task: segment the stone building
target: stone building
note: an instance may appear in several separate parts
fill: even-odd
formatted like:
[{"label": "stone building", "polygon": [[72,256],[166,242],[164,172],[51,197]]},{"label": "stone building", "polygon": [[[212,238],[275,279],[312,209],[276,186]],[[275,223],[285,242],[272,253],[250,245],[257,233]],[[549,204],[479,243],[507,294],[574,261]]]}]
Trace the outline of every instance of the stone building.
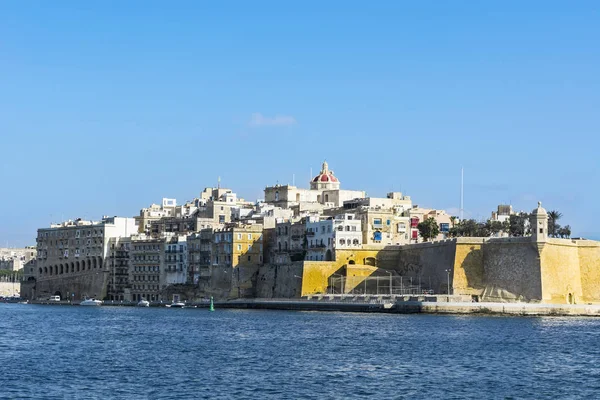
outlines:
[{"label": "stone building", "polygon": [[307,247],[306,244],[306,217],[297,222],[289,221],[281,222],[277,223],[274,231],[273,242],[270,253],[270,261],[277,264],[283,264],[296,261],[301,261],[305,259]]},{"label": "stone building", "polygon": [[205,228],[198,232],[192,234],[187,237],[189,281],[198,284],[200,280],[206,281],[210,279],[211,273],[210,273],[212,250],[213,236],[213,229],[209,228]]},{"label": "stone building", "polygon": [[112,300],[120,301],[127,300],[131,300],[131,286],[129,276],[130,259],[129,255],[131,244],[131,237],[116,237],[109,239],[109,254],[107,262],[109,270],[109,278],[107,292],[107,299]]},{"label": "stone building", "polygon": [[145,235],[135,235],[131,237],[129,256],[130,263],[129,268],[130,293],[132,301],[139,301],[143,299],[150,301],[156,301],[161,300],[160,294],[161,290],[161,273],[164,269],[164,261],[165,249],[167,237],[157,238]]},{"label": "stone building", "polygon": [[47,297],[51,295],[59,295],[63,298],[79,300],[87,296],[103,298],[106,296],[107,285],[109,278],[109,270],[105,262],[109,255],[111,238],[120,237],[127,237],[137,232],[137,227],[133,218],[105,217],[99,222],[86,221],[79,219],[51,225],[51,227],[38,229],[37,242],[37,255],[35,297]]},{"label": "stone building", "polygon": [[265,202],[284,208],[299,208],[300,211],[318,211],[329,208],[341,207],[344,201],[356,198],[361,198],[365,197],[365,191],[343,190],[340,187],[341,183],[331,170],[325,161],[319,174],[310,180],[310,189],[302,189],[295,186],[287,185],[276,185],[265,188]]},{"label": "stone building", "polygon": [[[23,269],[27,265],[30,269],[35,263],[37,252],[36,247],[28,247],[24,248],[0,248],[0,270],[17,271]],[[23,272],[27,274],[28,270]]]},{"label": "stone building", "polygon": [[165,278],[160,280],[163,285],[183,284],[188,282],[188,251],[187,236],[174,236],[169,238],[165,244],[164,265],[163,273]]},{"label": "stone building", "polygon": [[324,218],[310,218],[306,223],[306,253],[305,260],[312,261],[331,261],[335,260],[335,253],[336,249],[360,249],[362,246],[362,240],[361,221],[353,214],[339,214],[334,217]]}]

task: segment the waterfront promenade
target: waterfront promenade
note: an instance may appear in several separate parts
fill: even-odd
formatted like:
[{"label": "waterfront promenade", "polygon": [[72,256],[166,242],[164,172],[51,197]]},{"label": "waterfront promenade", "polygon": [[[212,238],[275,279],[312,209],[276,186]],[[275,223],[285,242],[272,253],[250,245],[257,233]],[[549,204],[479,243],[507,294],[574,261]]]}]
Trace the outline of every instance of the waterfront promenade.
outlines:
[{"label": "waterfront promenade", "polygon": [[[425,301],[419,300],[418,296],[400,296],[393,298],[386,296],[339,296],[328,295],[297,299],[243,299],[214,302],[215,308],[240,309],[263,309],[305,311],[371,312],[382,313],[414,314],[418,313],[433,314],[475,314],[525,316],[589,316],[600,317],[600,305],[577,304],[573,305],[564,305],[529,303],[500,303],[459,301],[461,296],[438,296]],[[209,308],[209,301],[187,302],[185,308]],[[107,301],[102,306],[136,306],[137,302]],[[59,305],[77,305],[79,303],[61,302],[34,301],[30,304]],[[169,303],[151,303],[151,307],[164,307]]]}]

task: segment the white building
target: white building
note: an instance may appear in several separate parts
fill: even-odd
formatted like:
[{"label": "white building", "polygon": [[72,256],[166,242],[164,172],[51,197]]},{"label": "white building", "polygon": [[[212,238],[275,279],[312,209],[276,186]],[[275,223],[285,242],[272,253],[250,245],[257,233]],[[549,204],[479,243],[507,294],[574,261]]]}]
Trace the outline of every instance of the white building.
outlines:
[{"label": "white building", "polygon": [[188,276],[188,257],[187,236],[176,236],[165,242],[164,266],[161,278],[161,286],[164,285],[181,284],[186,283]]},{"label": "white building", "polygon": [[324,219],[320,220],[315,217],[310,217],[306,224],[307,251],[306,256],[306,260],[311,261],[331,261],[335,259],[335,249],[361,249],[363,241],[362,238],[361,221],[352,214],[339,214],[332,218]]}]

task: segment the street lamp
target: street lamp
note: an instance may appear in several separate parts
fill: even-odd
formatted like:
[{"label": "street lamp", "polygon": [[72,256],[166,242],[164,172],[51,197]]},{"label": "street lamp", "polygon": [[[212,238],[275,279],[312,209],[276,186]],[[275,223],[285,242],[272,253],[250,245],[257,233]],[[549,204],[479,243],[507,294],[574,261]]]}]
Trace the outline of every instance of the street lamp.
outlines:
[{"label": "street lamp", "polygon": [[447,294],[450,295],[450,272],[453,270],[449,269],[444,270],[447,272]]},{"label": "street lamp", "polygon": [[393,293],[392,288],[392,272],[390,271],[384,271],[389,274],[389,281],[390,291],[390,295],[394,294]]},{"label": "street lamp", "polygon": [[[333,273],[332,276],[339,276],[340,278],[340,294],[342,295],[344,294],[343,277],[343,276],[339,274]],[[333,286],[332,289],[333,290],[334,290]]]}]

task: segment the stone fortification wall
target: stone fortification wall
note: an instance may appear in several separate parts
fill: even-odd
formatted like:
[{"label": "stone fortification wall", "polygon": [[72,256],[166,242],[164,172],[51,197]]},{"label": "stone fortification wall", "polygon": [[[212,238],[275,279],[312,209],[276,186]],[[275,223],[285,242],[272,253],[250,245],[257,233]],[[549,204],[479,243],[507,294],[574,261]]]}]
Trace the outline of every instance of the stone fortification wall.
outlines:
[{"label": "stone fortification wall", "polygon": [[540,259],[541,271],[542,301],[548,303],[562,304],[579,302],[583,298],[582,281],[580,272],[579,251],[577,244],[571,240],[559,239],[550,239],[543,246]]},{"label": "stone fortification wall", "polygon": [[[453,270],[456,252],[456,240],[446,240],[435,242],[414,244],[402,246],[399,252],[394,270],[400,275],[404,277],[412,278],[414,282],[421,281],[421,287],[425,289],[430,289],[437,293],[447,293],[448,283],[448,274],[445,270]],[[454,271],[450,272],[450,284],[452,287],[454,280]]]},{"label": "stone fortification wall", "polygon": [[579,241],[578,255],[580,270],[582,294],[581,302],[588,303],[600,303],[600,243],[588,241]]},{"label": "stone fortification wall", "polygon": [[542,300],[542,294],[540,266],[540,262],[535,244],[530,238],[513,238],[487,239],[483,245],[483,291],[481,295],[481,300],[498,302],[509,301],[517,301],[538,302]]},{"label": "stone fortification wall", "polygon": [[304,269],[303,262],[293,262],[293,263],[281,265],[273,264],[266,264],[260,267],[256,281],[256,297],[261,298],[299,298],[302,293],[302,278]]},{"label": "stone fortification wall", "polygon": [[60,276],[40,279],[36,281],[33,293],[36,299],[46,299],[52,295],[59,294],[63,300],[81,300],[87,297],[93,297],[99,299],[103,299],[106,295],[107,287],[109,276],[107,271],[92,270],[83,272],[73,276]]},{"label": "stone fortification wall", "polygon": [[19,282],[0,282],[0,296],[7,297],[9,297],[21,292],[21,282],[17,281]]}]

